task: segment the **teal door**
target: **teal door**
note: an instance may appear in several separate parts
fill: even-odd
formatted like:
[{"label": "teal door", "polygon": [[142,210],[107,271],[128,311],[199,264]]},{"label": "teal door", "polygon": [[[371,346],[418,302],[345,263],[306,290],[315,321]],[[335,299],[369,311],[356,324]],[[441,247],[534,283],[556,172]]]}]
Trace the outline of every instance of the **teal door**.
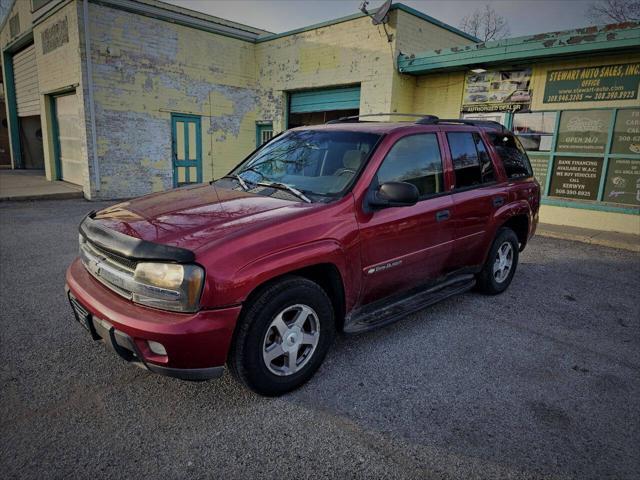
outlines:
[{"label": "teal door", "polygon": [[176,114],[172,114],[172,148],[173,170],[173,183],[174,187],[195,183],[202,183],[202,153],[201,130],[201,120],[199,116]]}]

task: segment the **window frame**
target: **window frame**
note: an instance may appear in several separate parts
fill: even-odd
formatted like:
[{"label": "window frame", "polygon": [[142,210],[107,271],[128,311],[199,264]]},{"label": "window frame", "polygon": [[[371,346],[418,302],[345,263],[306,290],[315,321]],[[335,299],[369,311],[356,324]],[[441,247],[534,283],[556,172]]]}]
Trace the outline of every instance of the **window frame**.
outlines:
[{"label": "window frame", "polygon": [[437,198],[442,196],[451,194],[450,186],[447,180],[447,166],[448,160],[444,154],[443,145],[438,131],[421,131],[419,132],[412,132],[397,138],[393,144],[388,148],[383,158],[377,167],[372,179],[369,189],[374,188],[378,188],[381,184],[378,177],[378,173],[393,148],[401,141],[409,137],[420,135],[432,135],[435,137],[437,146],[439,151],[442,169],[441,173],[442,177],[443,191],[441,192],[430,194],[420,195],[417,203],[430,199]]},{"label": "window frame", "polygon": [[[466,129],[454,130],[443,130],[443,136],[446,142],[446,146],[449,157],[454,188],[450,189],[450,193],[458,193],[496,185],[501,181],[500,178],[504,169],[501,165],[499,167],[494,159],[495,150],[491,144],[486,141],[482,129]],[[490,160],[493,166],[495,179],[493,181],[462,187],[457,187],[455,165],[449,141],[449,133],[467,133],[473,135],[474,133],[478,134],[488,154]],[[476,147],[476,151],[479,159],[479,153]]]}]

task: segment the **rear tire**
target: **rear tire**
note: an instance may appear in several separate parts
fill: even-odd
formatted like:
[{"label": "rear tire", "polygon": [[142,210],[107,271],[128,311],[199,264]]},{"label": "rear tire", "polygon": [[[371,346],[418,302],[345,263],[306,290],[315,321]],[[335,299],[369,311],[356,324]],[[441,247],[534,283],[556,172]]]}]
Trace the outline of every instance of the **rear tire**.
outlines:
[{"label": "rear tire", "polygon": [[231,373],[241,382],[256,393],[267,396],[277,396],[298,388],[311,378],[320,366],[335,336],[334,314],[331,302],[324,290],[314,282],[301,277],[289,276],[279,280],[265,288],[246,305],[239,320],[228,360]]},{"label": "rear tire", "polygon": [[519,256],[519,243],[518,238],[514,231],[507,227],[499,228],[484,266],[481,271],[477,276],[477,290],[486,294],[493,295],[501,293],[507,289],[511,282],[517,267]]}]

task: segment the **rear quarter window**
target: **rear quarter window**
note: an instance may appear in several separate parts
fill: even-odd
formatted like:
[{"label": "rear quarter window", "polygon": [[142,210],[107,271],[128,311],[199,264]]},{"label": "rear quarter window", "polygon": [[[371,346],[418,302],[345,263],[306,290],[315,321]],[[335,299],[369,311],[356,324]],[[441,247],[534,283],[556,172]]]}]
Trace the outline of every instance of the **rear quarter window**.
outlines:
[{"label": "rear quarter window", "polygon": [[524,178],[533,176],[532,168],[526,152],[518,140],[511,134],[490,132],[488,136],[502,161],[506,174],[509,179],[513,179]]}]

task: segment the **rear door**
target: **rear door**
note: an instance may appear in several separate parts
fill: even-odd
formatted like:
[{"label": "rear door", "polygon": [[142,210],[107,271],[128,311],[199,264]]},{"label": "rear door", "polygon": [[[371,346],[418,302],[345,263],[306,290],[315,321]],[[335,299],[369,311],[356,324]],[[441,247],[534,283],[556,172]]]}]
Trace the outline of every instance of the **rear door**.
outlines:
[{"label": "rear door", "polygon": [[378,170],[374,182],[380,184],[391,181],[401,181],[414,184],[420,193],[420,200],[413,206],[387,208],[359,216],[359,225],[362,242],[363,278],[363,294],[361,302],[365,304],[433,280],[441,275],[451,255],[454,230],[451,220],[452,200],[444,185],[443,160],[436,133],[418,133],[402,137],[390,148]]},{"label": "rear door", "polygon": [[453,203],[453,215],[455,227],[455,240],[450,268],[455,269],[483,264],[485,254],[493,238],[494,230],[493,220],[495,211],[507,202],[506,183],[500,180],[500,174],[490,155],[486,144],[479,131],[461,130],[446,132],[447,145],[454,172]]}]

